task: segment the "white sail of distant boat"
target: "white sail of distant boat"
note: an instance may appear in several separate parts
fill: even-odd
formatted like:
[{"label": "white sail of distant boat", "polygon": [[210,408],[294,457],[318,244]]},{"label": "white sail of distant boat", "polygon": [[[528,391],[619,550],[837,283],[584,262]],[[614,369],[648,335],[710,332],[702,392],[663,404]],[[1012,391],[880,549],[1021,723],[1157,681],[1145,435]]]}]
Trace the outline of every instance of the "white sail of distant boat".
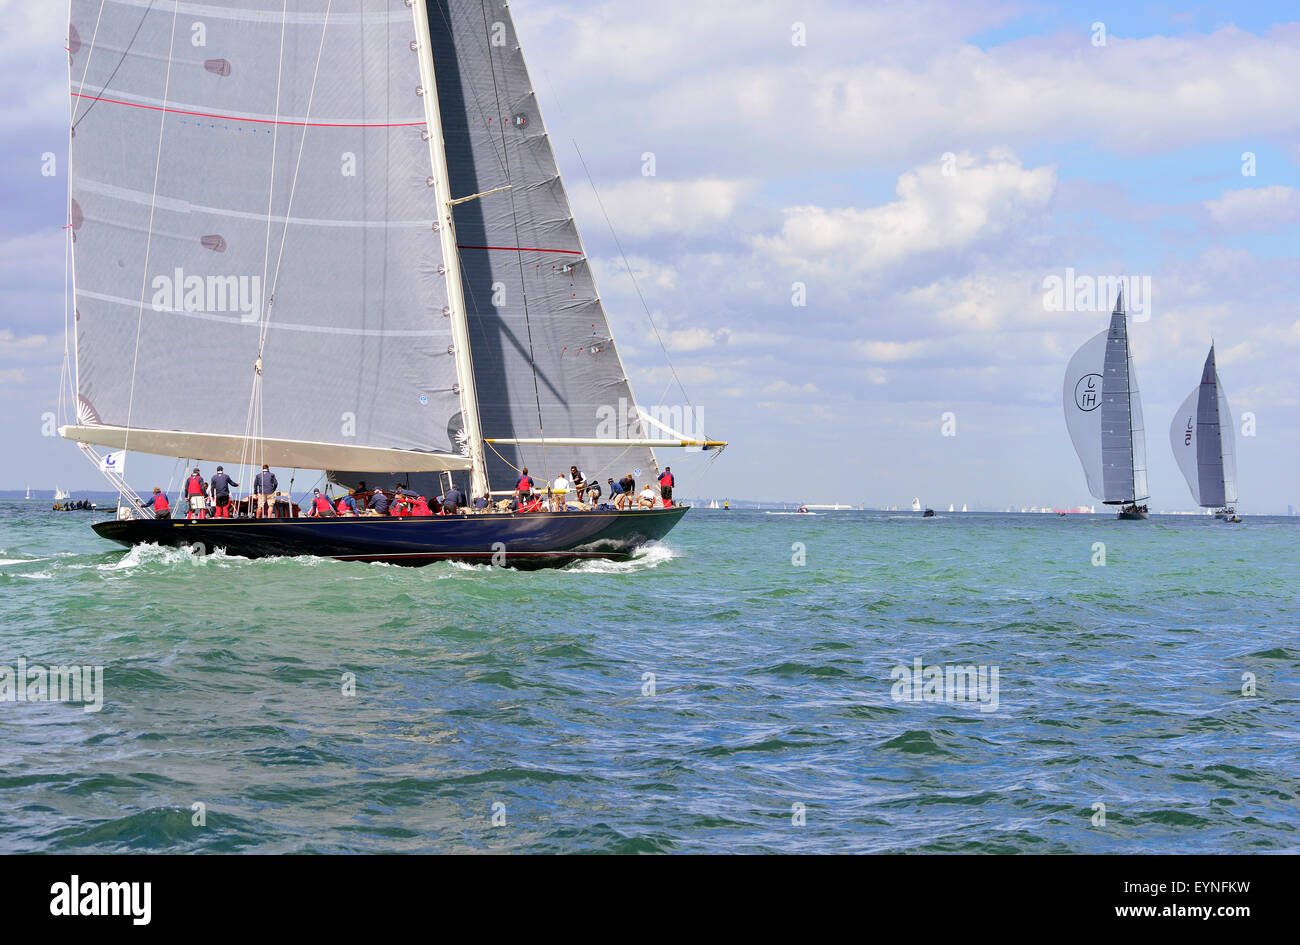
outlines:
[{"label": "white sail of distant boat", "polygon": [[[207,46],[195,54],[173,9],[132,1],[72,0],[68,43],[71,92],[68,227],[73,246],[76,413],[59,433],[82,444],[212,461],[325,470],[339,483],[414,475],[430,496],[443,474],[467,480],[474,496],[513,486],[520,466],[544,477],[573,463],[590,472],[657,472],[656,447],[718,448],[726,444],[681,436],[638,409],[575,222],[506,0],[358,0],[333,6],[313,0],[242,0],[237,4],[187,4],[187,17],[202,12]],[[613,404],[628,415],[613,431],[603,412]],[[176,396],[183,391],[222,390],[221,397]]]},{"label": "white sail of distant boat", "polygon": [[30,486],[27,486],[26,491],[26,499],[29,500],[31,499],[31,493]]},{"label": "white sail of distant boat", "polygon": [[913,498],[911,506],[912,511],[922,511],[922,506],[918,496]]},{"label": "white sail of distant boat", "polygon": [[1230,515],[1237,498],[1235,442],[1232,418],[1227,400],[1217,373],[1215,350],[1212,344],[1205,361],[1200,382],[1184,401],[1174,416],[1170,429],[1170,441],[1178,465],[1197,504]]},{"label": "white sail of distant boat", "polygon": [[961,511],[964,513],[968,511],[967,506],[964,502]]},{"label": "white sail of distant boat", "polygon": [[1121,289],[1108,328],[1087,341],[1069,361],[1063,385],[1063,403],[1070,436],[1083,468],[1090,493],[1107,504],[1121,506],[1120,517],[1145,518],[1145,508],[1136,504],[1148,497],[1144,428],[1139,392],[1127,331],[1127,322]]},{"label": "white sail of distant boat", "polygon": [[69,493],[56,484],[54,499],[56,501],[62,501],[70,498],[70,493]]},{"label": "white sail of distant boat", "polygon": [[951,513],[955,511],[954,506],[951,502],[948,511],[949,512]]}]

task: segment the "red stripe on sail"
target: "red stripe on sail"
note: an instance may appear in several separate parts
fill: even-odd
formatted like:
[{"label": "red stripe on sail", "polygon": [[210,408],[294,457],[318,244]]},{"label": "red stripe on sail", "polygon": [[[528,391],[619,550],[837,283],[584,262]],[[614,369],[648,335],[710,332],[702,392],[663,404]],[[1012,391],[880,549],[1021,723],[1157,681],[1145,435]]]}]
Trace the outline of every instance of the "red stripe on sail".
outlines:
[{"label": "red stripe on sail", "polygon": [[531,252],[544,252],[582,255],[581,251],[546,248],[520,247],[506,246],[483,246],[461,245],[458,244],[457,249],[478,250],[497,250]]},{"label": "red stripe on sail", "polygon": [[423,121],[384,124],[307,122],[241,117],[184,110],[173,108],[128,102],[93,96],[73,92],[74,97],[136,108],[236,122],[260,123],[304,127],[371,128],[425,126],[427,122]]}]

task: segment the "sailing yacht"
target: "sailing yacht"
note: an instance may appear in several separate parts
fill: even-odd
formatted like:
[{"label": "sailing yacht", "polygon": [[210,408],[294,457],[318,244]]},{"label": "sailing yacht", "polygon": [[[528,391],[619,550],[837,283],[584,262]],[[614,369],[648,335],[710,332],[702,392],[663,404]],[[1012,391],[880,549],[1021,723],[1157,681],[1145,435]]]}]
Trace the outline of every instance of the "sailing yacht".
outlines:
[{"label": "sailing yacht", "polygon": [[922,511],[922,506],[918,496],[913,498],[911,506],[912,511],[917,512]]},{"label": "sailing yacht", "polygon": [[1218,376],[1213,343],[1203,367],[1200,383],[1186,398],[1173,418],[1170,429],[1170,441],[1176,461],[1197,504],[1213,512],[1219,520],[1240,521],[1233,507],[1237,500],[1235,441],[1232,418],[1227,400]]},{"label": "sailing yacht", "polygon": [[1085,473],[1090,493],[1108,505],[1119,505],[1117,519],[1147,519],[1148,506],[1137,504],[1148,498],[1145,441],[1141,404],[1127,331],[1127,320],[1120,288],[1108,329],[1099,333],[1083,345],[1068,363],[1063,386],[1063,401],[1068,431]]},{"label": "sailing yacht", "polygon": [[[246,490],[261,466],[324,471],[336,485],[406,486],[434,497],[454,481],[473,497],[511,494],[524,466],[546,481],[576,465],[593,479],[624,474],[652,482],[661,467],[655,450],[671,447],[722,449],[727,443],[680,434],[637,407],[573,215],[505,0],[357,0],[341,6],[303,0],[245,0],[233,6],[203,5],[206,44],[196,53],[173,5],[72,0],[68,43],[70,98],[68,234],[72,244],[76,415],[59,429],[99,466],[97,447],[229,464]],[[412,564],[448,559],[536,566],[589,557],[620,558],[669,532],[687,507],[406,518],[156,520],[120,473],[100,467],[122,496],[117,520],[94,525],[100,536],[122,543],[201,544],[241,556],[306,555]]]},{"label": "sailing yacht", "polygon": [[26,486],[26,500],[30,501],[31,495],[30,486]]}]

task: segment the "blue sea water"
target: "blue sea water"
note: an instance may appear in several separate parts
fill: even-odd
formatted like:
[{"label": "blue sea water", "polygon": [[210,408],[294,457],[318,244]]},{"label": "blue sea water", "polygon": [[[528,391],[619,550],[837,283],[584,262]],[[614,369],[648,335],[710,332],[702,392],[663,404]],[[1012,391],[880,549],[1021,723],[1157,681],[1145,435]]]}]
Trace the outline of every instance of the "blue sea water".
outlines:
[{"label": "blue sea water", "polygon": [[[304,559],[252,561],[153,548],[122,550],[95,537],[85,513],[50,513],[47,502],[0,501],[0,665],[102,665],[105,704],[97,713],[67,703],[0,702],[0,851],[109,852],[1296,852],[1300,828],[1300,519],[1247,518],[1240,526],[1185,516],[1134,522],[1083,516],[827,512],[815,516],[693,510],[663,544],[630,563],[589,562],[559,571],[527,573],[445,564],[416,569]],[[896,675],[920,665],[997,669],[996,711],[990,701],[897,701]]]}]

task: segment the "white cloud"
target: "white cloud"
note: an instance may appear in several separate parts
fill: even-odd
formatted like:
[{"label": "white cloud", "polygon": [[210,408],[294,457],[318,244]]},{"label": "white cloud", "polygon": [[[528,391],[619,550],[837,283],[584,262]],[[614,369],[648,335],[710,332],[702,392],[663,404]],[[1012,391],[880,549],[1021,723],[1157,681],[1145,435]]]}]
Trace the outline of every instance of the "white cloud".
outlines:
[{"label": "white cloud", "polygon": [[818,271],[853,272],[887,267],[910,255],[946,250],[959,250],[989,236],[1001,233],[1028,217],[1041,214],[1050,202],[1056,183],[1055,168],[1025,169],[1013,155],[994,151],[983,164],[967,153],[958,157],[956,174],[945,176],[938,161],[900,176],[896,190],[899,199],[882,206],[833,208],[802,206],[786,208],[781,233],[753,240],[759,251]]},{"label": "white cloud", "polygon": [[1205,201],[1205,206],[1210,216],[1217,224],[1231,231],[1270,232],[1300,222],[1300,192],[1283,184],[1264,187],[1225,191],[1219,199]]},{"label": "white cloud", "polygon": [[602,205],[620,236],[645,237],[658,234],[691,235],[712,230],[729,220],[740,205],[757,187],[752,181],[703,178],[696,180],[675,181],[653,177],[632,179],[601,187],[599,202],[588,188],[571,188],[570,192],[578,219],[603,222]]}]

